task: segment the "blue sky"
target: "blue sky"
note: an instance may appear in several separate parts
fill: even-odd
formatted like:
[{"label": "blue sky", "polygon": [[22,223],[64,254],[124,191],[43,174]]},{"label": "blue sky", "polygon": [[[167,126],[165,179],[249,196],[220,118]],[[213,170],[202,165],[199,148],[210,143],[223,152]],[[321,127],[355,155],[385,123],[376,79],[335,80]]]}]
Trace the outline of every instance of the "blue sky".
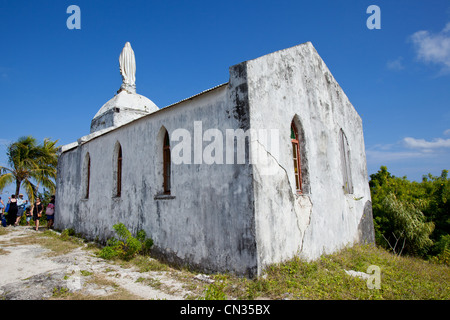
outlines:
[{"label": "blue sky", "polygon": [[[450,169],[450,2],[446,0],[419,1],[399,0],[266,1],[262,0],[196,1],[116,1],[48,0],[44,1],[0,0],[0,106],[1,110],[0,165],[6,165],[6,145],[24,135],[32,135],[41,141],[45,138],[58,139],[60,145],[68,144],[89,133],[91,120],[102,105],[114,95],[121,85],[118,57],[126,41],[130,42],[135,52],[137,67],[136,79],[137,93],[148,97],[161,108],[217,85],[228,81],[228,68],[232,65],[305,42],[311,41],[363,119],[364,132],[369,174],[374,173],[384,164],[394,175],[420,181],[423,174],[439,175],[443,169]],[[65,10],[73,4],[81,8],[81,30],[69,30],[66,25],[69,15]],[[367,29],[366,22],[370,15],[366,11],[369,5],[377,5],[381,10],[381,29]]]}]

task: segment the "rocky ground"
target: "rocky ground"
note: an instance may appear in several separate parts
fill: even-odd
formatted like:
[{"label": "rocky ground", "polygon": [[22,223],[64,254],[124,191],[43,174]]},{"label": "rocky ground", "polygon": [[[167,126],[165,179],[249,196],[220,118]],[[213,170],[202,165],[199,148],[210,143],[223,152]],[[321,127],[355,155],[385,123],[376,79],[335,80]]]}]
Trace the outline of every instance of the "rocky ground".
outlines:
[{"label": "rocky ground", "polygon": [[150,299],[179,300],[195,297],[199,289],[210,281],[209,277],[205,275],[186,278],[182,271],[170,269],[169,271],[149,271],[143,272],[134,267],[125,267],[119,264],[99,258],[90,250],[86,250],[86,244],[81,244],[68,252],[63,254],[56,254],[49,249],[37,243],[33,243],[32,239],[44,230],[36,231],[30,227],[19,226],[3,228],[0,233],[0,299],[13,300],[73,299]]}]

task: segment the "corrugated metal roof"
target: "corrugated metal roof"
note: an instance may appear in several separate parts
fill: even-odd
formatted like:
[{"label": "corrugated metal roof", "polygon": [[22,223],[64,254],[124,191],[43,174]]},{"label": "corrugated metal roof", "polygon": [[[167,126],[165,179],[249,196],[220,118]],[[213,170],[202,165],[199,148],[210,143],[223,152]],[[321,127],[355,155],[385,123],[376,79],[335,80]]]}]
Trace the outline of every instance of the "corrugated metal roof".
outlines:
[{"label": "corrugated metal roof", "polygon": [[130,124],[141,119],[152,115],[155,113],[162,111],[166,109],[177,105],[181,103],[195,98],[199,96],[212,91],[218,88],[228,85],[228,82],[216,86],[206,90],[187,98],[162,108],[142,117],[138,118],[120,126],[116,127],[112,127],[106,128],[79,138],[77,142],[74,142],[60,147],[60,154],[75,148],[84,143],[85,143],[116,129]]},{"label": "corrugated metal roof", "polygon": [[228,85],[228,82],[221,84],[211,88],[203,91],[190,97],[186,98],[172,104],[162,108],[160,110],[168,108],[183,102],[189,100],[190,100],[208,92],[212,91],[218,88],[223,86]]}]

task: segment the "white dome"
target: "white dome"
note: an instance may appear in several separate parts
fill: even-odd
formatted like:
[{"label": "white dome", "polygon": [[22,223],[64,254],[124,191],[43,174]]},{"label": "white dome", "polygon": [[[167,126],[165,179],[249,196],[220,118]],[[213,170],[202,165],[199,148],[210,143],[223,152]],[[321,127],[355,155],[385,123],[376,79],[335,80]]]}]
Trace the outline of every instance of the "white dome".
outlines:
[{"label": "white dome", "polygon": [[113,126],[113,127],[117,127],[160,109],[149,99],[141,95],[135,93],[131,93],[123,90],[116,95],[102,106],[93,119],[91,123],[91,133],[103,129]]}]

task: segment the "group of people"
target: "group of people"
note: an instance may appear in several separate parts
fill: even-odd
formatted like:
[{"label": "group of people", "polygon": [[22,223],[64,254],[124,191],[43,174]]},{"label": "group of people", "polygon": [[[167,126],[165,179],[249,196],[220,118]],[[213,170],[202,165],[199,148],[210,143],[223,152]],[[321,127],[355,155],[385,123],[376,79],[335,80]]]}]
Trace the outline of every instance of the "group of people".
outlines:
[{"label": "group of people", "polygon": [[[44,207],[39,196],[32,205],[26,200],[23,199],[23,194],[19,194],[18,199],[13,193],[9,199],[6,206],[0,196],[0,219],[2,222],[3,226],[11,225],[18,226],[21,219],[25,212],[27,226],[30,226],[31,219],[33,219],[35,226],[35,230],[38,231],[39,227],[39,221],[42,215]],[[47,220],[47,228],[49,229],[53,227],[54,220],[55,198],[53,195],[45,211],[46,216]],[[5,216],[6,211],[7,212],[6,219]]]}]

